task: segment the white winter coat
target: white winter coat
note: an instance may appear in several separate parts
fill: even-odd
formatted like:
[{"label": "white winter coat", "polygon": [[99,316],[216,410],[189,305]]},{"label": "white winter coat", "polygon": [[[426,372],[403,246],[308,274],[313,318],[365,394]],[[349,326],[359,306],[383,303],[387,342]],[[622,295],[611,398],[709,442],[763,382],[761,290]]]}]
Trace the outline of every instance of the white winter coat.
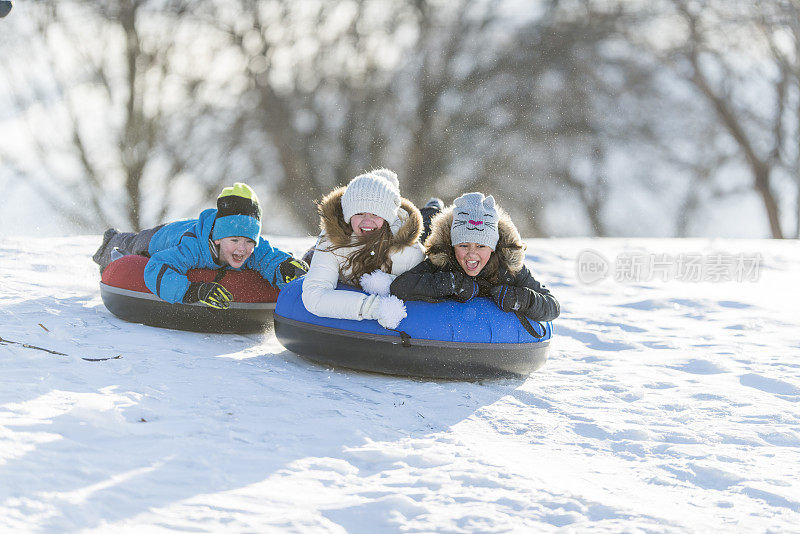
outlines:
[{"label": "white winter coat", "polygon": [[[361,293],[336,289],[338,282],[349,278],[350,272],[345,271],[344,267],[348,255],[354,251],[356,247],[345,247],[330,251],[331,245],[337,246],[352,242],[352,237],[347,231],[348,226],[341,215],[340,200],[345,188],[339,188],[325,197],[319,205],[322,233],[318,240],[308,273],[303,280],[302,300],[307,310],[316,315],[326,317],[359,320],[361,308],[367,296]],[[411,269],[424,260],[424,251],[418,239],[422,229],[422,220],[419,211],[407,199],[402,199],[398,222],[393,226],[392,243],[389,250],[392,265],[391,274],[397,276]]]}]

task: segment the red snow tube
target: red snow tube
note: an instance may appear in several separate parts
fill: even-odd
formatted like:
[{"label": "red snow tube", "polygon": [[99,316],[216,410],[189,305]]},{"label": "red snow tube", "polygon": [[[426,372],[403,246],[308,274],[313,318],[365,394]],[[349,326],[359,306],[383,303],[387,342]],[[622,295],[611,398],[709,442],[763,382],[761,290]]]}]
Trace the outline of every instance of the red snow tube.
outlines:
[{"label": "red snow tube", "polygon": [[[103,272],[100,287],[102,300],[107,308],[116,316],[124,320],[153,326],[200,332],[245,333],[260,332],[272,326],[273,314],[279,291],[263,279],[258,272],[246,269],[241,271],[228,270],[218,282],[225,286],[235,297],[228,310],[217,310],[201,304],[168,303],[151,293],[144,283],[144,270],[149,258],[130,254],[112,262]],[[191,282],[210,282],[215,280],[218,271],[207,269],[192,269],[186,274]]]}]

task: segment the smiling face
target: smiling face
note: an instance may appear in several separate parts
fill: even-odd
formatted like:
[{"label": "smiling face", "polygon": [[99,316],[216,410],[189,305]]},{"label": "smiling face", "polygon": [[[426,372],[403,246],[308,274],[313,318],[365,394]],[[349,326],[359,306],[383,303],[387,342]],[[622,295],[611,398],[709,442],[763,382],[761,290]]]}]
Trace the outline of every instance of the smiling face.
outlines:
[{"label": "smiling face", "polygon": [[222,261],[234,268],[240,268],[245,263],[252,253],[255,247],[255,242],[249,238],[238,236],[228,237],[213,241],[219,248],[219,256]]},{"label": "smiling face", "polygon": [[456,259],[458,263],[467,275],[472,276],[478,275],[487,263],[491,255],[492,251],[489,247],[470,242],[468,243],[460,243],[454,247]]},{"label": "smiling face", "polygon": [[350,223],[353,230],[353,235],[358,236],[366,235],[381,228],[384,223],[384,219],[376,215],[369,213],[359,213],[353,215],[350,220]]}]

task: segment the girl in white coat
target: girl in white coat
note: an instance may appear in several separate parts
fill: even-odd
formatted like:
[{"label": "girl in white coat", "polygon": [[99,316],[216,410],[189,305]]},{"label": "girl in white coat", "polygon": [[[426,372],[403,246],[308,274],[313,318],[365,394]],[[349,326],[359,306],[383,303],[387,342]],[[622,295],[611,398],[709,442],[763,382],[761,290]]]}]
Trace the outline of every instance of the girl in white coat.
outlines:
[{"label": "girl in white coat", "polygon": [[[409,201],[400,196],[397,175],[386,169],[379,169],[356,177],[347,186],[336,189],[324,197],[318,204],[321,233],[314,250],[310,268],[303,282],[302,299],[307,310],[318,316],[356,320],[375,319],[384,327],[395,328],[406,315],[404,303],[399,299],[389,294],[389,288],[394,278],[419,264],[425,257],[418,239],[423,227],[419,210]],[[336,289],[339,282],[359,287],[370,294]]]}]

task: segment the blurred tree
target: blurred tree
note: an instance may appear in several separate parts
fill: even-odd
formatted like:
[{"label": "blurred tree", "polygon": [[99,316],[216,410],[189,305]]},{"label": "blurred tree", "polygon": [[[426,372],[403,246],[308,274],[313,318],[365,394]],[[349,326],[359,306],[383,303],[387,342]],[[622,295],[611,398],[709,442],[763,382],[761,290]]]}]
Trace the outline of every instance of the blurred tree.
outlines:
[{"label": "blurred tree", "polygon": [[[317,217],[311,201],[363,171],[383,164],[399,171],[403,194],[420,204],[433,194],[449,201],[463,191],[477,189],[497,195],[525,235],[560,233],[562,225],[596,235],[620,234],[648,224],[631,219],[613,195],[638,188],[651,191],[655,201],[680,177],[691,176],[682,205],[664,212],[682,234],[709,200],[742,192],[726,183],[723,167],[744,161],[766,209],[774,237],[782,236],[789,203],[778,194],[791,184],[800,204],[798,177],[798,6],[790,0],[765,0],[759,9],[712,0],[659,0],[655,2],[592,0],[553,0],[524,6],[509,1],[355,0],[338,2],[274,0],[107,0],[103,2],[47,0],[22,6],[35,28],[17,24],[17,49],[29,48],[27,65],[2,57],[17,114],[25,120],[37,155],[3,154],[54,207],[88,229],[117,224],[136,229],[177,216],[193,216],[227,181],[247,181],[268,192],[262,199],[270,211],[293,216],[301,229],[315,232]],[[767,86],[774,99],[760,98]]]},{"label": "blurred tree", "polygon": [[498,193],[524,232],[542,235],[549,231],[537,216],[554,197],[576,196],[594,234],[606,234],[603,218],[606,184],[603,166],[607,143],[631,130],[605,118],[618,88],[604,80],[601,68],[636,69],[635,62],[602,53],[601,44],[614,35],[618,12],[590,2],[547,2],[531,11],[504,9],[508,2],[359,1],[330,3],[241,2],[219,4],[205,15],[216,22],[243,54],[248,87],[243,98],[253,104],[239,109],[241,122],[267,134],[276,154],[263,154],[278,165],[262,164],[277,185],[278,198],[289,202],[309,230],[316,226],[316,215],[308,202],[367,168],[385,164],[399,171],[404,195],[420,203],[433,194],[450,200],[460,192],[477,188]]},{"label": "blurred tree", "polygon": [[[409,138],[407,163],[411,195],[420,200],[432,192],[451,198],[464,190],[477,189],[497,193],[525,235],[546,235],[551,231],[539,215],[553,199],[565,196],[577,197],[591,226],[587,230],[601,236],[607,232],[602,220],[605,180],[602,171],[603,145],[608,139],[610,122],[600,119],[606,87],[599,83],[597,68],[606,63],[599,46],[612,35],[615,13],[596,8],[590,3],[547,2],[533,11],[503,12],[504,2],[460,3],[448,20],[437,13],[439,3],[415,2],[420,36],[407,64],[395,86],[410,85],[417,97],[408,121]],[[577,161],[589,162],[584,173]]]},{"label": "blurred tree", "polygon": [[[795,222],[794,237],[800,236],[800,174],[798,144],[800,117],[800,4],[791,0],[766,0],[756,3],[734,3],[717,0],[670,0],[648,5],[652,19],[645,31],[629,33],[675,75],[689,84],[707,105],[708,111],[694,118],[714,122],[714,129],[695,121],[695,127],[683,133],[684,138],[695,133],[694,141],[705,145],[705,155],[692,161],[695,179],[685,205],[686,213],[699,210],[699,191],[705,191],[705,200],[740,195],[745,191],[755,192],[762,202],[772,238],[782,238],[788,235],[784,225],[793,217]],[[739,160],[750,172],[749,188],[728,185],[731,167],[722,164]]]},{"label": "blurred tree", "polygon": [[[35,154],[4,153],[19,175],[28,177],[39,195],[57,211],[82,228],[97,231],[112,225],[136,230],[161,222],[178,206],[189,215],[193,204],[208,204],[205,192],[192,194],[189,183],[206,183],[212,192],[235,173],[236,151],[242,151],[236,123],[229,120],[209,78],[209,68],[193,69],[207,59],[214,42],[212,33],[203,44],[195,43],[198,28],[184,17],[190,1],[109,0],[104,2],[46,0],[18,7],[18,36],[6,49],[3,62],[10,88],[7,94],[27,127],[18,133],[29,138]],[[19,62],[23,50],[27,61]],[[194,58],[186,53],[193,46]]]}]

